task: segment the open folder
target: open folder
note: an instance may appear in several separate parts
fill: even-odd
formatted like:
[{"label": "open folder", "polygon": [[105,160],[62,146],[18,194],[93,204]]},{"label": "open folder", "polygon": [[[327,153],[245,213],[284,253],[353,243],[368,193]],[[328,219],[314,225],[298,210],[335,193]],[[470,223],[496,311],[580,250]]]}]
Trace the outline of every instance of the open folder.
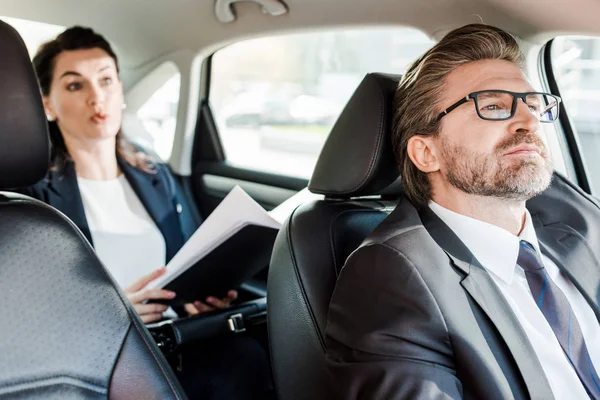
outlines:
[{"label": "open folder", "polygon": [[234,289],[268,265],[276,236],[281,224],[256,202],[241,187],[236,186],[207,218],[167,265],[165,274],[149,284],[148,288],[164,288],[176,292],[177,296],[171,304],[180,304],[197,300],[203,301],[207,296],[224,297],[229,289]]}]

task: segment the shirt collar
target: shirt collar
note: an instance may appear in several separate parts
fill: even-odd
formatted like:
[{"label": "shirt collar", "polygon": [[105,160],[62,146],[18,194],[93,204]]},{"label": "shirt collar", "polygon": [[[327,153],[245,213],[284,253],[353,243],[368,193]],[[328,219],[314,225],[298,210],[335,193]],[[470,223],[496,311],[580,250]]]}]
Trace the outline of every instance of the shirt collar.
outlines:
[{"label": "shirt collar", "polygon": [[539,245],[529,212],[526,209],[526,217],[524,227],[520,235],[516,236],[502,228],[449,210],[430,200],[429,207],[458,237],[468,248],[483,267],[506,283],[511,285],[513,278],[519,251],[519,240],[525,240],[534,246],[539,253]]}]

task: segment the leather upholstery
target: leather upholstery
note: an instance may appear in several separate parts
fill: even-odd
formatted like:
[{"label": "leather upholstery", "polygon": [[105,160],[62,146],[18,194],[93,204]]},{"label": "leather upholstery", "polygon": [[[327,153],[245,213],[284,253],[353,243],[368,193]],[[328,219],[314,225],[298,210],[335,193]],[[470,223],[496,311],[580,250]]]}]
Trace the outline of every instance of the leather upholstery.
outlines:
[{"label": "leather upholstery", "polygon": [[0,290],[3,295],[0,330],[0,398],[43,398],[180,399],[182,392],[168,365],[133,309],[104,268],[83,236],[69,220],[50,206],[22,195],[2,192],[0,199]]},{"label": "leather upholstery", "polygon": [[0,89],[0,154],[0,189],[7,189],[28,186],[42,179],[47,171],[49,159],[49,140],[46,121],[38,84],[25,46],[19,35],[11,26],[0,21]]},{"label": "leather upholstery", "polygon": [[[311,192],[337,198],[344,198],[373,195],[378,194],[396,180],[399,174],[392,148],[390,137],[393,115],[393,98],[401,76],[373,73],[367,75],[359,85],[336,122],[321,152],[308,187]],[[399,193],[395,185],[395,194]]]},{"label": "leather upholstery", "polygon": [[268,323],[273,370],[278,398],[289,400],[313,400],[333,398],[332,387],[325,363],[325,329],[328,307],[338,274],[348,256],[362,241],[389,213],[397,203],[373,201],[337,202],[324,200],[306,204],[296,209],[281,229],[274,246],[268,278]]},{"label": "leather upholstery", "polygon": [[274,246],[268,277],[268,325],[275,384],[278,398],[289,400],[314,400],[334,398],[333,387],[325,361],[325,328],[329,304],[339,272],[350,253],[356,249],[367,235],[372,232],[397,204],[395,200],[349,199],[351,197],[373,195],[394,199],[402,192],[390,140],[393,95],[399,80],[398,76],[369,73],[358,87],[333,129],[318,160],[309,188],[313,192],[327,195],[325,199],[304,204],[295,210],[280,230]]},{"label": "leather upholstery", "polygon": [[[54,398],[67,399],[182,399],[184,395],[170,368],[130,304],[96,256],[88,242],[72,222],[54,208],[24,195],[0,192],[0,291],[2,302],[0,317],[0,397],[20,399]],[[22,41],[12,28],[0,21],[0,48],[4,55],[0,59],[0,133],[2,140],[0,151],[0,188],[28,185],[44,177],[48,164],[48,139],[39,90]]]}]

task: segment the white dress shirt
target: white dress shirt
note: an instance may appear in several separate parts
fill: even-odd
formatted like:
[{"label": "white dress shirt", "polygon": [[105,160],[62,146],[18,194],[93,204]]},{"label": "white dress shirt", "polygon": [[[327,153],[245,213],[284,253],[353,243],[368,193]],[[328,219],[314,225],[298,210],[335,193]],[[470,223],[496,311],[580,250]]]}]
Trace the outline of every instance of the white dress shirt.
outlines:
[{"label": "white dress shirt", "polygon": [[516,236],[504,229],[494,225],[456,213],[430,201],[429,206],[433,211],[458,237],[487,271],[499,288],[525,332],[541,364],[552,391],[556,399],[589,399],[584,387],[570,363],[546,319],[535,302],[526,279],[523,269],[516,264],[518,256],[520,239],[530,243],[541,256],[548,275],[566,296],[580,325],[589,353],[596,370],[600,371],[600,324],[589,304],[573,284],[558,268],[551,260],[540,252],[539,245],[529,212],[526,210],[526,221],[520,236]]}]

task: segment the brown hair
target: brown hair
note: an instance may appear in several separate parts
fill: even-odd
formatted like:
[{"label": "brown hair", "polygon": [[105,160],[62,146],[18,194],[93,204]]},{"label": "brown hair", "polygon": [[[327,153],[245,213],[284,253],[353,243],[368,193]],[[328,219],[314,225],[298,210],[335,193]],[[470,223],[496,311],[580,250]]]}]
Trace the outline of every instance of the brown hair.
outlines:
[{"label": "brown hair", "polygon": [[[103,50],[114,60],[118,74],[119,68],[117,56],[106,39],[89,28],[74,26],[66,30],[54,39],[40,46],[33,59],[33,65],[38,78],[41,92],[44,97],[49,95],[55,67],[56,57],[64,51],[71,51],[98,48]],[[147,172],[154,172],[154,161],[152,157],[135,147],[124,135],[120,129],[116,137],[116,155],[129,164]],[[60,129],[55,121],[48,121],[51,145],[51,170],[60,170],[71,160]]]},{"label": "brown hair", "polygon": [[451,71],[464,64],[476,61],[490,59],[505,60],[513,63],[523,69],[524,65],[524,57],[515,38],[510,34],[496,27],[480,24],[470,24],[454,30],[445,35],[440,41],[413,63],[409,67],[402,79],[395,94],[394,103],[395,111],[392,136],[392,144],[399,167],[405,193],[411,202],[418,207],[425,206],[432,195],[432,189],[427,174],[419,170],[408,157],[407,145],[410,138],[417,135],[426,136],[436,136],[441,125],[437,117],[440,112],[439,105],[446,78]]}]

